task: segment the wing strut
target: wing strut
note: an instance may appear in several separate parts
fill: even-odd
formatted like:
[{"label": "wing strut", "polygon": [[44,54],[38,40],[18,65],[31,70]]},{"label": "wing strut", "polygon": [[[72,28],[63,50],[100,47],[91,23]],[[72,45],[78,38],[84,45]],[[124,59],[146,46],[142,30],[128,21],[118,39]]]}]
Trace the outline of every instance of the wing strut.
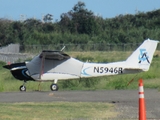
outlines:
[{"label": "wing strut", "polygon": [[43,75],[44,71],[44,65],[45,59],[45,55],[46,54],[42,53],[41,65],[39,77],[40,80],[42,75]]}]

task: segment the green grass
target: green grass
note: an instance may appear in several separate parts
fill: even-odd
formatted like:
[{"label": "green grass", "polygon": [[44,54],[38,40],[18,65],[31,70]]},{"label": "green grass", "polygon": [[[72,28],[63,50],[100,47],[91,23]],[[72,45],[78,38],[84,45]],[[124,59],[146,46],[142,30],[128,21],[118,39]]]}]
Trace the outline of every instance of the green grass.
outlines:
[{"label": "green grass", "polygon": [[83,102],[60,102],[42,103],[34,103],[30,102],[32,103],[0,103],[1,108],[0,111],[0,119],[5,120],[64,120],[83,119],[101,119],[114,118],[120,113],[115,112],[114,109],[114,105],[112,104],[107,103],[91,102],[93,103]]},{"label": "green grass", "polygon": [[[137,89],[139,79],[142,78],[144,81],[145,88],[149,88],[160,89],[160,84],[159,80],[160,76],[160,51],[156,51],[149,71],[136,74],[129,74],[113,76],[109,76],[93,78],[85,79],[70,80],[64,81],[58,81],[59,89],[60,90],[93,90],[112,89]],[[108,52],[104,52],[96,51],[94,52],[69,52],[68,54],[83,61],[98,62],[108,62],[121,61],[126,60],[126,58],[132,53],[130,52],[114,52],[116,51]],[[1,67],[0,70],[0,92],[19,91],[19,86],[23,84],[23,81],[16,80],[10,73],[10,71]],[[27,85],[27,91],[31,91],[38,90],[38,86],[39,82],[27,82],[26,87]],[[50,91],[50,88],[51,82],[43,82],[45,83],[41,83],[41,90],[44,91]],[[0,67],[1,66],[5,63],[0,63]],[[130,82],[134,77],[134,79],[130,84]]]},{"label": "green grass", "polygon": [[[114,111],[116,107],[112,104],[106,103],[100,102],[102,103],[92,102],[94,103],[82,102],[53,102],[49,103],[0,103],[1,108],[0,111],[0,119],[7,120],[47,120],[62,120],[66,119],[70,120],[77,119],[105,119],[109,118],[113,119],[120,114]],[[160,89],[160,84],[159,80],[160,76],[160,51],[156,51],[154,58],[149,71],[137,74],[130,74],[114,76],[96,77],[98,78],[86,79],[77,80],[59,81],[58,84],[61,91],[66,90],[94,90],[111,89],[109,90],[118,89],[138,89],[138,81],[141,77],[144,81],[144,88]],[[104,62],[121,61],[126,59],[132,52],[99,52],[73,52],[67,53],[72,56],[84,61],[99,62]],[[19,91],[19,87],[23,82],[17,80],[11,75],[9,71],[0,67],[0,92],[4,92]],[[38,90],[38,86],[39,82],[27,82],[27,91],[31,91]],[[51,82],[45,82],[41,84],[41,90],[46,91],[50,91],[50,86]],[[4,63],[0,63],[1,67]]]}]

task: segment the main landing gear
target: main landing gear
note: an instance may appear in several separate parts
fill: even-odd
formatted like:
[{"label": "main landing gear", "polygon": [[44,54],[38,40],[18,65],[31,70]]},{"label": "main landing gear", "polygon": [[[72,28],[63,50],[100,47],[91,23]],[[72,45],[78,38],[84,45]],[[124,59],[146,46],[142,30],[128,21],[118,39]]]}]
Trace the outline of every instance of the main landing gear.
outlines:
[{"label": "main landing gear", "polygon": [[58,80],[56,79],[55,78],[54,83],[51,84],[50,89],[53,91],[58,91],[58,85],[57,84]]},{"label": "main landing gear", "polygon": [[52,85],[51,83],[50,89],[53,91],[58,91],[58,85],[53,83]]}]

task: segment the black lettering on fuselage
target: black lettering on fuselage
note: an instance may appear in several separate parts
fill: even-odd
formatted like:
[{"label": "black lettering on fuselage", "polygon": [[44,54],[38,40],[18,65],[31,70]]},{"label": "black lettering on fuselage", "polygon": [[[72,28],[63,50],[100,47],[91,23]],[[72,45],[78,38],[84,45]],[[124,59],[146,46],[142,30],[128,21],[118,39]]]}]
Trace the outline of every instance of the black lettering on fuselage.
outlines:
[{"label": "black lettering on fuselage", "polygon": [[100,73],[103,73],[103,67],[100,67]]},{"label": "black lettering on fuselage", "polygon": [[99,67],[94,67],[94,73],[99,73]]},{"label": "black lettering on fuselage", "polygon": [[119,73],[123,73],[123,71],[122,67],[119,67]]},{"label": "black lettering on fuselage", "polygon": [[110,68],[106,67],[94,67],[94,71],[93,69],[94,73],[112,73],[117,74],[121,73],[122,75],[123,71],[123,68],[121,67],[108,67]]}]

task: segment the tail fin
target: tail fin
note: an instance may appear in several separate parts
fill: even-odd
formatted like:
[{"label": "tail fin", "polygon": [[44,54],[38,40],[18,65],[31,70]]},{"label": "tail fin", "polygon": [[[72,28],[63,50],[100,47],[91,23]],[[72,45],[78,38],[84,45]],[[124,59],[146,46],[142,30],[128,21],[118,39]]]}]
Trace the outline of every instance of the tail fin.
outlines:
[{"label": "tail fin", "polygon": [[155,51],[157,47],[157,45],[159,41],[151,40],[147,39],[149,40],[146,40],[131,54],[126,61],[128,67],[129,65],[131,69],[132,68],[136,68],[140,69],[144,71],[148,71],[151,63],[152,61],[153,56]]}]

